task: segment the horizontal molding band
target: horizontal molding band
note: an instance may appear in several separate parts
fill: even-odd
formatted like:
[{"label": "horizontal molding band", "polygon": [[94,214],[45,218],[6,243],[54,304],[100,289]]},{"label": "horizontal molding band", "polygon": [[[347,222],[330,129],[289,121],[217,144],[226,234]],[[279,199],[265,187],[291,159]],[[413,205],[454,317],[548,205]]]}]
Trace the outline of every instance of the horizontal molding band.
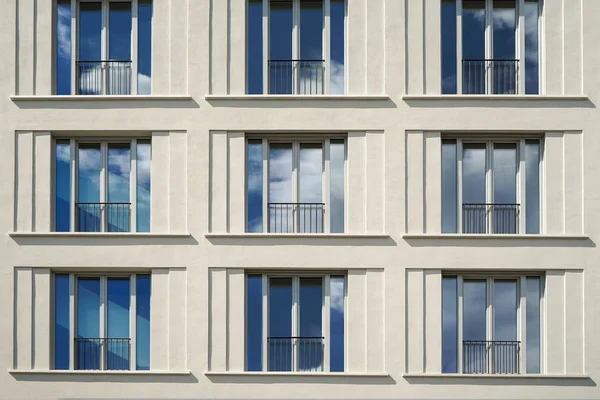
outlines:
[{"label": "horizontal molding band", "polygon": [[343,378],[388,378],[390,375],[386,373],[355,373],[333,372],[248,372],[242,371],[238,372],[230,371],[225,371],[221,372],[215,371],[208,371],[204,373],[207,376],[219,376],[242,377],[286,377],[291,378],[296,377],[300,378],[304,377]]},{"label": "horizontal molding band", "polygon": [[518,240],[522,241],[531,240],[588,240],[590,239],[588,235],[557,235],[535,234],[437,234],[403,234],[402,239],[440,239],[463,240],[479,240],[483,239],[488,240]]},{"label": "horizontal molding band", "polygon": [[247,239],[251,239],[255,238],[259,239],[279,239],[283,238],[288,239],[300,238],[307,239],[305,238],[316,239],[390,239],[390,234],[325,234],[327,233],[319,234],[306,234],[298,233],[294,234],[282,233],[206,233],[205,237],[210,238],[229,239],[237,239],[242,238]]},{"label": "horizontal molding band", "polygon": [[472,379],[498,379],[510,381],[511,380],[534,379],[590,379],[590,376],[586,375],[571,375],[567,374],[563,375],[551,374],[518,374],[513,375],[503,374],[469,374],[447,373],[408,373],[401,376],[407,378],[416,378],[414,379],[423,378],[425,379],[430,378],[444,378],[449,380],[456,379],[461,379],[465,380]]},{"label": "horizontal molding band", "polygon": [[95,375],[99,376],[104,375],[133,375],[142,376],[146,375],[181,376],[190,375],[191,371],[146,371],[112,370],[29,370],[9,369],[8,374],[24,374],[47,375]]},{"label": "horizontal molding band", "polygon": [[193,96],[187,95],[14,95],[9,97],[13,102],[28,101],[54,101],[58,102],[71,101],[170,101],[168,100],[180,101],[191,100]]},{"label": "horizontal molding band", "polygon": [[295,95],[289,94],[291,95],[206,95],[205,98],[208,101],[225,101],[229,100],[246,101],[267,101],[272,100],[283,101],[287,100],[292,101],[327,101],[336,100],[341,101],[348,100],[352,101],[361,100],[370,101],[368,100],[381,101],[390,100],[390,96],[385,94],[379,95]]},{"label": "horizontal molding band", "polygon": [[586,95],[467,95],[450,94],[446,95],[403,95],[402,99],[406,101],[423,100],[423,101],[430,100],[438,101],[441,100],[450,100],[454,101],[467,100],[471,101],[474,100],[480,100],[523,101],[586,101],[590,98]]},{"label": "horizontal molding band", "polygon": [[189,233],[156,233],[138,232],[140,233],[132,232],[10,232],[7,234],[11,237],[20,238],[93,238],[101,239],[122,238],[187,238],[192,235]]}]

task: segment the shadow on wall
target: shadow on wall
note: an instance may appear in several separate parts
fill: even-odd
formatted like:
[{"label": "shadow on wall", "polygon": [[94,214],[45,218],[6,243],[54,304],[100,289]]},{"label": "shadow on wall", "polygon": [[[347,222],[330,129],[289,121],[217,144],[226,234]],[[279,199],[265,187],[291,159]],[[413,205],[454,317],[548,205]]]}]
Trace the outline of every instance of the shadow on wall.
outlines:
[{"label": "shadow on wall", "polygon": [[271,376],[267,374],[249,374],[227,374],[219,375],[207,374],[206,376],[211,382],[219,384],[229,384],[233,383],[240,384],[328,384],[355,385],[393,385],[397,382],[390,376],[333,376],[329,375],[321,376],[317,374],[311,375],[295,375],[291,372],[288,376],[284,374],[278,374]]},{"label": "shadow on wall", "polygon": [[597,386],[594,380],[588,377],[573,377],[563,376],[558,378],[550,377],[526,377],[521,375],[513,377],[507,376],[490,378],[462,376],[456,377],[452,376],[444,377],[415,377],[403,377],[408,383],[418,385],[450,385],[473,386],[546,386],[569,387],[595,387]]},{"label": "shadow on wall", "polygon": [[226,237],[207,237],[208,241],[215,246],[270,246],[314,246],[337,247],[369,247],[392,246],[398,245],[395,240],[389,236],[385,237],[379,237],[371,238],[367,237],[359,238],[329,238],[317,237],[313,238],[301,237],[297,238],[291,237],[266,237],[262,236],[257,238],[249,237],[234,237],[230,238]]},{"label": "shadow on wall", "polygon": [[397,108],[397,105],[390,99],[379,99],[381,98],[363,100],[339,98],[332,98],[329,96],[325,96],[321,99],[312,96],[309,98],[304,98],[300,95],[286,95],[290,98],[282,99],[267,99],[268,95],[262,95],[258,98],[248,94],[247,98],[239,99],[227,99],[221,98],[217,99],[208,97],[207,102],[216,108],[220,107],[235,108],[252,108],[297,109],[309,109],[313,108],[326,109],[368,109]]},{"label": "shadow on wall", "polygon": [[496,99],[483,98],[481,99],[474,99],[470,96],[467,100],[458,96],[446,99],[438,99],[440,98],[430,99],[424,98],[420,99],[408,98],[404,100],[411,108],[492,108],[496,109],[500,108],[541,109],[562,109],[577,108],[581,109],[590,108],[596,108],[595,104],[590,100],[585,98],[572,100],[551,99],[537,98],[533,96],[527,99],[519,98],[512,99],[504,97]]},{"label": "shadow on wall", "polygon": [[537,248],[542,247],[565,248],[595,248],[596,244],[590,238],[572,239],[548,238],[550,239],[538,238],[528,238],[520,236],[513,239],[507,238],[483,238],[485,239],[474,238],[405,238],[405,241],[412,247],[456,247],[497,248],[519,248],[526,247]]}]

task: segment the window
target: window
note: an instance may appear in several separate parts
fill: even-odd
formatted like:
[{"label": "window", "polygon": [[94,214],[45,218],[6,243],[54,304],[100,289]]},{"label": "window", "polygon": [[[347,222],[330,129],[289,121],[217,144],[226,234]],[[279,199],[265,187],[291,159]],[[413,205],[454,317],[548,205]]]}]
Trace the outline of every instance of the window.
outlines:
[{"label": "window", "polygon": [[150,275],[140,274],[116,274],[112,275],[68,274],[56,273],[53,278],[54,302],[54,369],[63,370],[144,370],[150,369],[150,284],[151,280]]},{"label": "window", "polygon": [[69,0],[57,0],[56,7],[55,46],[56,60],[55,64],[56,72],[56,94],[107,95],[151,94],[151,54],[152,4],[151,0],[78,0],[73,2]]},{"label": "window", "polygon": [[[441,18],[442,34],[442,94],[539,94],[539,58],[541,0],[442,0]],[[521,7],[523,8],[524,20],[523,27],[518,22]]]},{"label": "window", "polygon": [[344,137],[317,138],[307,138],[300,140],[279,140],[275,138],[247,139],[247,232],[294,233],[344,233],[346,141]]},{"label": "window", "polygon": [[514,234],[521,233],[540,234],[540,186],[541,139],[495,140],[466,139],[442,139],[442,233],[501,234]]},{"label": "window", "polygon": [[248,0],[247,43],[248,56],[247,67],[247,93],[254,94],[343,94],[345,82],[345,34],[346,4],[344,0]]},{"label": "window", "polygon": [[500,374],[541,373],[541,303],[543,296],[543,278],[539,276],[500,276],[491,277],[472,275],[459,276],[449,275],[443,277],[442,290],[443,313],[442,336],[442,372],[447,373],[486,374]]},{"label": "window", "polygon": [[151,143],[149,139],[115,140],[104,141],[96,140],[56,139],[55,147],[55,232],[150,232],[150,191]]},{"label": "window", "polygon": [[346,281],[343,275],[304,274],[298,275],[274,274],[251,274],[247,276],[246,299],[246,370],[251,371],[280,371],[295,372],[302,371],[343,372],[345,363],[344,337],[345,333],[345,299]]}]

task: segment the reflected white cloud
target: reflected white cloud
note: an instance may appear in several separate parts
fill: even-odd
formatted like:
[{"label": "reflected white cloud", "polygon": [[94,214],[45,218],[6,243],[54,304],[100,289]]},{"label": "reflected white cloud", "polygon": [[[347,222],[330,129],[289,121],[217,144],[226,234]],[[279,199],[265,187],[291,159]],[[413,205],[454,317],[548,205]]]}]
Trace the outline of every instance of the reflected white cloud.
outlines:
[{"label": "reflected white cloud", "polygon": [[70,57],[71,51],[71,15],[70,8],[61,7],[57,7],[57,12],[58,16],[57,21],[57,40],[58,44],[57,47],[60,58]]},{"label": "reflected white cloud", "polygon": [[151,94],[151,77],[147,75],[138,72],[138,94]]},{"label": "reflected white cloud", "polygon": [[336,311],[342,313],[344,312],[344,297],[345,293],[344,284],[344,279],[331,279],[331,291],[330,296],[331,308]]}]

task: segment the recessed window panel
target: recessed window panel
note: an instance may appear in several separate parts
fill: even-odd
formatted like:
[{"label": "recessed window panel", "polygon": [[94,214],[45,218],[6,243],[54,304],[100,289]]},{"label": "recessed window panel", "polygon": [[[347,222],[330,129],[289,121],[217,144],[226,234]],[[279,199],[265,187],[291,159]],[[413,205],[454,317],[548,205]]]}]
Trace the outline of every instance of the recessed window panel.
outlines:
[{"label": "recessed window panel", "polygon": [[442,305],[443,309],[442,332],[442,372],[447,373],[454,373],[458,372],[458,302],[457,281],[457,277],[444,277],[442,281]]},{"label": "recessed window panel", "polygon": [[136,370],[150,370],[150,310],[151,288],[151,275],[136,275]]},{"label": "recessed window panel", "polygon": [[54,368],[58,370],[64,370],[69,369],[70,365],[70,282],[69,275],[65,274],[56,274],[54,281]]},{"label": "recessed window panel", "polygon": [[457,31],[456,0],[442,0],[441,7],[441,25],[442,65],[442,94],[457,94]]},{"label": "recessed window panel", "polygon": [[262,328],[263,312],[263,300],[262,275],[248,275],[246,285],[246,365],[247,371],[262,371],[262,352],[263,332]]},{"label": "recessed window panel", "polygon": [[330,363],[330,372],[344,372],[345,358],[344,342],[345,334],[345,276],[332,276],[330,279]]},{"label": "recessed window panel", "polygon": [[457,147],[456,140],[442,140],[442,233],[456,233],[458,230],[458,217],[457,213],[458,207],[458,199],[457,192],[458,188],[457,175]]},{"label": "recessed window panel", "polygon": [[144,95],[151,94],[151,76],[152,54],[152,0],[138,0],[138,87],[137,94]]}]

